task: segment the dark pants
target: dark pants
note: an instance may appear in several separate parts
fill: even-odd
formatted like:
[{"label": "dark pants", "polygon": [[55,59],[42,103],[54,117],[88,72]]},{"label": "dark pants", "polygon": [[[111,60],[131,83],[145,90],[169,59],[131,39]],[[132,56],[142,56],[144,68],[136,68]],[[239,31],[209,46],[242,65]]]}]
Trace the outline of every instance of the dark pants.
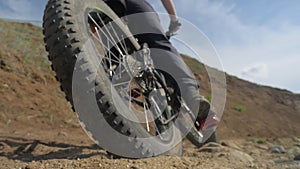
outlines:
[{"label": "dark pants", "polygon": [[[151,56],[154,62],[155,67],[164,71],[171,75],[176,81],[180,89],[181,96],[182,96],[196,116],[197,115],[199,106],[199,102],[200,98],[198,89],[199,87],[198,83],[193,74],[187,66],[180,55],[167,38],[163,29],[160,23],[160,19],[152,7],[147,1],[143,0],[125,0],[126,4],[126,12],[129,28],[132,33],[138,40],[140,44],[147,43],[151,51]],[[146,13],[147,14],[141,14],[139,13]],[[131,15],[136,14],[138,15]]]}]

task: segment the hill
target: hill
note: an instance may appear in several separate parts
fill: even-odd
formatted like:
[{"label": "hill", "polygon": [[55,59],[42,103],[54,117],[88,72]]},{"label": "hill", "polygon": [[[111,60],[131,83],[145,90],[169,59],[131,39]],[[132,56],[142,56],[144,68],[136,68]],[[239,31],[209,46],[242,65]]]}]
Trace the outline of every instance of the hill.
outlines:
[{"label": "hill", "polygon": [[[228,168],[238,165],[232,161],[231,156],[235,157],[234,150],[218,145],[216,149],[217,154],[212,154],[196,149],[187,142],[185,142],[186,151],[184,157],[179,159],[171,157],[160,157],[156,159],[151,159],[138,161],[124,160],[115,161],[109,159],[105,152],[94,146],[84,133],[79,125],[75,114],[71,110],[69,103],[65,100],[64,95],[59,89],[59,85],[54,78],[54,74],[51,70],[44,47],[42,29],[30,24],[10,23],[0,20],[0,33],[1,37],[0,56],[0,161],[4,161],[2,168],[24,166],[31,168],[39,168],[48,164],[49,168],[54,168],[71,166],[80,168],[81,163],[91,166],[105,167],[109,168],[116,165],[141,166],[141,167],[156,163],[161,164],[167,160],[174,162],[166,165],[180,168],[200,165],[195,156],[205,162],[213,156],[218,161],[227,163]],[[253,147],[267,158],[274,158],[271,154],[265,155],[268,146],[274,143],[282,143],[278,139],[296,138],[285,143],[289,146],[297,140],[296,136],[300,137],[300,96],[287,91],[251,83],[233,76],[226,74],[227,84],[227,102],[221,123],[218,128],[220,140],[233,140],[234,144],[230,141],[229,147],[234,147],[241,151],[249,152]],[[210,99],[210,88],[209,79],[203,64],[190,57],[183,56],[185,60],[201,83],[201,93]],[[256,156],[251,156],[255,159],[248,160],[242,156],[240,167],[243,168],[252,165],[263,169],[253,161],[264,163],[256,160]],[[259,140],[264,145],[256,145]],[[272,166],[271,162],[265,166]],[[102,157],[96,159],[95,155]],[[220,153],[224,155],[219,157]]]},{"label": "hill", "polygon": [[[295,94],[289,91],[256,84],[237,78],[237,77],[226,74],[227,92],[226,105],[221,124],[220,124],[218,129],[222,138],[260,137],[277,137],[300,136],[300,94]],[[201,92],[205,96],[210,96],[210,87],[209,78],[205,71],[204,66],[196,60],[185,56],[185,60],[192,70],[195,73],[199,80],[201,85]]]}]

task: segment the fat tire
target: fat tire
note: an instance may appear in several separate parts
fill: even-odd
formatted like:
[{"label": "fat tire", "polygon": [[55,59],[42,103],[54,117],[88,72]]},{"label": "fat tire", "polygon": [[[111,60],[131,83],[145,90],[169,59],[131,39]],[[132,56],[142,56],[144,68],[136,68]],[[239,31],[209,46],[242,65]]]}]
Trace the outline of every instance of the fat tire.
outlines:
[{"label": "fat tire", "polygon": [[[85,8],[86,8],[92,5],[97,5],[97,7],[107,9],[107,5],[103,1],[97,0],[86,0],[82,1],[74,0],[49,0],[44,12],[43,23],[43,27],[44,41],[46,45],[46,50],[50,53],[48,57],[52,64],[51,66],[56,74],[56,78],[61,85],[61,89],[66,94],[66,99],[70,102],[74,110],[74,101],[72,95],[72,90],[73,75],[75,64],[79,64],[81,74],[84,75],[86,83],[93,83],[97,101],[101,114],[113,128],[124,135],[129,136],[126,145],[132,147],[134,154],[128,154],[127,157],[138,158],[157,156],[151,146],[146,146],[149,144],[140,142],[135,138],[140,137],[149,137],[149,133],[144,130],[140,124],[132,122],[124,118],[117,112],[123,107],[118,107],[118,105],[113,104],[111,92],[107,88],[108,81],[102,80],[105,79],[104,74],[97,75],[95,81],[88,78],[91,77],[98,71],[93,68],[93,62],[87,58],[89,57],[81,57],[87,55],[86,47],[85,49],[83,45],[87,42],[89,37],[86,31],[87,30],[83,21]],[[182,155],[182,146],[181,143],[165,154],[178,155]],[[88,135],[97,143],[98,139],[94,137],[94,133],[92,133],[87,125],[82,124],[83,128],[87,131]],[[169,145],[174,143],[165,143]],[[83,117],[79,116],[79,120]]]}]

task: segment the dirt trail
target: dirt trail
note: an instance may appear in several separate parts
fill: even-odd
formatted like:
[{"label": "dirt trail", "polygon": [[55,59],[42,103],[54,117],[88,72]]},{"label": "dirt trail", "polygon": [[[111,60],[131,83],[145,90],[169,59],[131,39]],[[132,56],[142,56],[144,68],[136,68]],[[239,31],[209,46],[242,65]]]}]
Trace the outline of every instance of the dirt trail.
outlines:
[{"label": "dirt trail", "polygon": [[[243,139],[223,140],[220,144],[214,143],[209,144],[199,149],[193,146],[187,141],[184,142],[185,151],[183,157],[175,157],[167,156],[136,160],[128,159],[112,159],[106,152],[95,145],[87,138],[81,128],[73,126],[74,127],[54,128],[48,130],[32,128],[16,128],[11,131],[11,127],[2,129],[0,140],[0,168],[15,168],[30,169],[53,168],[130,168],[134,169],[145,168],[220,168],[255,168],[259,169],[264,168],[276,168],[280,169],[285,168],[300,168],[300,161],[295,161],[294,158],[297,153],[300,153],[300,139],[294,138],[271,140],[247,140]],[[286,153],[271,153],[268,148],[278,144],[285,146]]]}]

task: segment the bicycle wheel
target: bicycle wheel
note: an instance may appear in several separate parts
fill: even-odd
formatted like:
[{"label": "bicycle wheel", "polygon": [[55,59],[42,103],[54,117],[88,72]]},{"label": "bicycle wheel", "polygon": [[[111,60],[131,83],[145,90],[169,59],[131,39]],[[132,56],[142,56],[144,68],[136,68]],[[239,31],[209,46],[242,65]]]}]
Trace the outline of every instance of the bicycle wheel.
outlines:
[{"label": "bicycle wheel", "polygon": [[[181,143],[178,145],[178,139],[181,139],[180,132],[171,124],[168,125],[168,132],[162,131],[155,121],[153,114],[160,115],[154,107],[162,101],[153,99],[151,103],[147,97],[153,97],[153,91],[149,92],[147,96],[143,90],[143,83],[148,80],[136,77],[142,70],[137,66],[141,62],[134,58],[134,54],[140,47],[125,25],[109,7],[103,1],[97,0],[76,1],[74,0],[50,0],[47,5],[44,16],[43,30],[45,38],[46,48],[49,53],[49,59],[52,63],[52,67],[61,86],[67,97],[75,109],[83,127],[91,138],[102,147],[115,154],[132,158],[141,158],[155,156],[163,154],[181,155],[182,151]],[[84,97],[93,91],[96,102],[100,112],[93,112],[89,101]],[[116,133],[102,131],[106,121]],[[155,94],[163,98],[164,92],[157,82],[157,89]],[[76,94],[76,89],[80,90],[81,94]],[[78,75],[79,79],[74,78],[74,74]],[[76,107],[77,103],[84,106]],[[124,149],[131,151],[127,151],[117,152]],[[105,141],[110,143],[104,145]]]}]

